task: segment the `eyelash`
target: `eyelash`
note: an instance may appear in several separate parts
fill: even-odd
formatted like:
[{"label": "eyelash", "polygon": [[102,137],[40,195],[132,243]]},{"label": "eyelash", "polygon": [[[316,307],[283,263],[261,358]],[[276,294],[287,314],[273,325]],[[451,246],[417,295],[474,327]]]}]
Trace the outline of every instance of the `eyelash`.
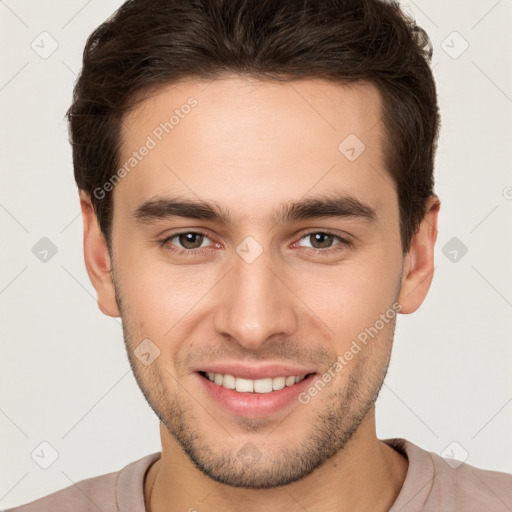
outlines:
[{"label": "eyelash", "polygon": [[[173,239],[181,235],[188,234],[193,234],[202,235],[208,238],[210,238],[207,233],[200,231],[183,231],[174,234],[159,241],[159,245],[169,251],[179,256],[184,255],[197,255],[204,252],[207,247],[192,249],[180,249],[170,242]],[[351,242],[328,230],[322,230],[318,231],[311,231],[302,235],[299,241],[312,235],[319,233],[337,238],[341,242],[330,248],[320,249],[311,248],[305,247],[309,251],[313,251],[315,255],[322,254],[322,256],[327,256],[338,251],[351,247]]]}]

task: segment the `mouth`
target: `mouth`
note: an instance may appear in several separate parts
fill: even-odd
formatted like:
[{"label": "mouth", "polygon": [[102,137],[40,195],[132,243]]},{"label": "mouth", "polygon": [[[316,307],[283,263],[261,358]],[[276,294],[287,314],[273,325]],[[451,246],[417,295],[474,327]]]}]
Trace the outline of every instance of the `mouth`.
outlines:
[{"label": "mouth", "polygon": [[253,379],[227,373],[203,371],[198,371],[194,373],[199,381],[200,387],[204,392],[206,397],[215,407],[219,407],[223,413],[227,412],[232,416],[248,418],[262,418],[271,416],[294,407],[305,407],[298,399],[300,393],[310,387],[319,376],[317,372],[302,373],[295,375],[284,375],[266,376],[262,378]]},{"label": "mouth", "polygon": [[200,371],[198,372],[203,378],[207,379],[217,385],[229,390],[233,390],[239,393],[250,393],[263,394],[275,392],[287,387],[291,387],[314,374],[314,372],[300,375],[290,376],[283,376],[269,377],[258,379],[250,379],[227,374]]}]

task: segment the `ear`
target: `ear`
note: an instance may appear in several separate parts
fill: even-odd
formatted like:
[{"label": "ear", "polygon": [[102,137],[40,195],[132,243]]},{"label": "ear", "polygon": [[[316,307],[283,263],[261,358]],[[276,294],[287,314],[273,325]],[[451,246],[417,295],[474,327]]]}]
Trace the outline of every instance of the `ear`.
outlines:
[{"label": "ear", "polygon": [[402,285],[398,301],[402,306],[401,313],[407,314],[412,313],[418,309],[423,302],[427,294],[432,282],[434,269],[434,248],[437,237],[437,222],[440,206],[440,202],[438,196],[432,195],[428,201],[425,215],[412,239],[410,248],[405,258],[402,280]]},{"label": "ear", "polygon": [[117,317],[121,316],[118,307],[115,295],[115,290],[112,276],[110,272],[112,268],[110,258],[106,241],[100,229],[94,209],[89,195],[84,191],[80,189],[80,202],[82,214],[84,230],[83,240],[84,244],[84,256],[86,268],[91,282],[97,293],[97,302],[100,309],[106,316]]}]

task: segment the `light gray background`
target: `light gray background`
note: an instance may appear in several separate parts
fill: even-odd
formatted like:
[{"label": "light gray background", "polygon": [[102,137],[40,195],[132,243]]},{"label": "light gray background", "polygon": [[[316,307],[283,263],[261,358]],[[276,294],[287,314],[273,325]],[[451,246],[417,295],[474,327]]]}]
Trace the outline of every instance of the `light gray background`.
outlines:
[{"label": "light gray background", "polygon": [[[96,306],[95,293],[85,271],[82,252],[82,226],[64,115],[70,103],[73,84],[79,69],[86,36],[121,4],[117,1],[81,0],[45,2],[0,0],[0,46],[2,50],[0,72],[1,143],[0,216],[2,239],[0,287],[1,328],[0,417],[0,507],[9,507],[35,499],[80,480],[113,471],[160,448],[157,416],[148,407],[131,373],[123,342],[120,320],[103,316]],[[405,437],[431,451],[463,458],[469,463],[484,468],[512,472],[512,386],[510,372],[512,349],[512,242],[511,231],[512,205],[512,76],[512,0],[451,1],[418,1],[404,4],[434,41],[434,64],[443,122],[436,168],[436,190],[442,201],[434,280],[428,299],[416,314],[399,316],[392,364],[377,407],[379,437]],[[44,263],[33,254],[32,247],[44,236],[56,245],[58,252]],[[443,245],[456,236],[469,250],[454,263],[443,252]],[[44,452],[48,463],[51,450],[39,444],[47,441],[60,455],[48,469],[42,469],[30,454]],[[44,60],[30,45],[42,53],[50,51],[52,40],[40,32],[47,31],[59,47]]]}]

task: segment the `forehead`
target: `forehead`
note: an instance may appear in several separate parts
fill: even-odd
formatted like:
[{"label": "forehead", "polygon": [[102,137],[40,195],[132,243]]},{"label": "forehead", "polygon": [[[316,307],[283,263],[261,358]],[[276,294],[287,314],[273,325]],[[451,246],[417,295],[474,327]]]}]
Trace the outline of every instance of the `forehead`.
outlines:
[{"label": "forehead", "polygon": [[370,84],[339,85],[325,80],[300,80],[292,82],[265,82],[249,78],[231,77],[212,81],[188,80],[160,89],[141,102],[123,121],[119,165],[127,171],[114,190],[115,202],[133,210],[140,203],[152,197],[168,194],[231,202],[233,209],[239,208],[241,217],[252,217],[272,206],[270,202],[300,198],[313,189],[315,193],[341,191],[356,195],[377,208],[387,200],[396,202],[394,186],[384,168],[382,149],[381,97],[376,87]]}]

